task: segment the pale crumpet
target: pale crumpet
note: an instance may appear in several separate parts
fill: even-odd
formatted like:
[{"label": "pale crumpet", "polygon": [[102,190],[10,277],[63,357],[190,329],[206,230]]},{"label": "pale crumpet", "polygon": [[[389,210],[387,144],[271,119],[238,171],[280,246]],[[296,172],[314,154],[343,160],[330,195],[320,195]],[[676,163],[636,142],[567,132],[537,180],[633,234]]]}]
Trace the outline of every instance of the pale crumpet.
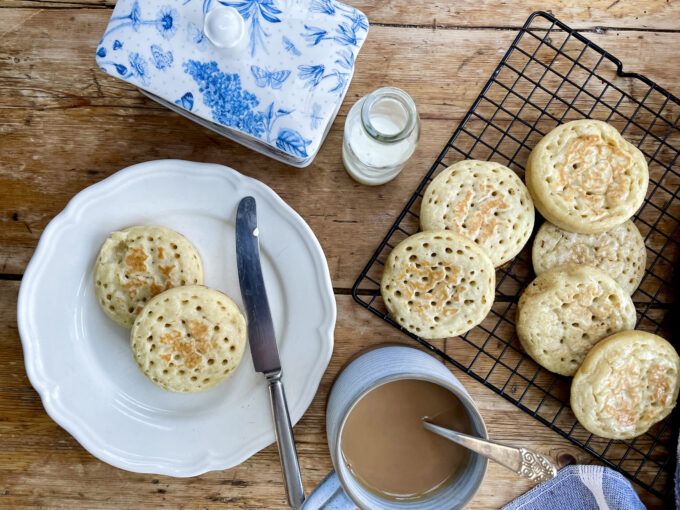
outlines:
[{"label": "pale crumpet", "polygon": [[594,266],[605,271],[623,288],[632,295],[640,284],[645,271],[647,253],[643,238],[633,221],[629,220],[608,231],[597,234],[581,234],[566,231],[546,221],[539,229],[534,239],[532,251],[532,260],[535,273],[539,275],[553,267],[568,263],[584,264]]},{"label": "pale crumpet", "polygon": [[605,272],[592,266],[567,264],[555,267],[541,274],[522,292],[518,304],[518,314],[516,326],[517,335],[525,351],[538,363],[550,371],[569,377],[575,373],[589,350],[600,340],[618,331],[634,329],[636,320],[636,310],[629,294],[623,289]]}]

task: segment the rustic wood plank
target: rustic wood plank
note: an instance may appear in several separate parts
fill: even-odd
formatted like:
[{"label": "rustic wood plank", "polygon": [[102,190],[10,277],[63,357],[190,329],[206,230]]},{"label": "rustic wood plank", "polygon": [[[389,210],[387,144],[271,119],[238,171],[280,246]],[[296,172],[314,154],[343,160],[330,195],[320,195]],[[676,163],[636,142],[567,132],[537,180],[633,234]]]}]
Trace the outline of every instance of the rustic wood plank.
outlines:
[{"label": "rustic wood plank", "polygon": [[[422,3],[405,0],[388,0],[377,2],[366,0],[349,0],[345,2],[363,11],[372,23],[415,26],[460,27],[490,27],[513,28],[522,26],[529,15],[536,10],[549,11],[575,28],[622,27],[633,29],[678,30],[677,20],[680,13],[680,4],[676,1],[656,1],[636,2],[609,0],[592,0],[588,2],[575,2],[568,0],[528,0],[519,5],[514,1],[482,0],[462,0],[454,2],[443,0]],[[0,7],[49,8],[97,7],[111,9],[115,4],[115,0],[1,0]]]},{"label": "rustic wood plank", "polygon": [[[16,325],[15,310],[19,282],[0,281],[0,429],[0,506],[8,508],[29,508],[43,506],[54,508],[220,508],[227,502],[231,508],[266,509],[286,508],[277,451],[272,445],[235,468],[186,479],[129,473],[109,466],[90,455],[67,433],[53,422],[44,411],[37,393],[32,389],[24,371],[21,347]],[[349,296],[337,296],[338,317],[333,358],[311,406],[295,429],[305,489],[309,492],[332,469],[325,436],[325,404],[332,382],[345,363],[360,350],[387,342],[415,344],[356,305]],[[580,463],[591,463],[593,458],[506,401],[456,369],[451,370],[461,380],[479,406],[492,438],[507,443],[534,449],[548,456],[561,467],[570,456]],[[529,489],[530,483],[495,465],[490,465],[485,483],[471,507],[480,510],[497,508]],[[663,508],[663,504],[644,490],[637,490],[649,509]]]},{"label": "rustic wood plank", "polygon": [[[175,158],[224,163],[268,183],[309,222],[326,252],[335,288],[348,289],[401,208],[464,114],[516,33],[509,31],[476,30],[438,31],[375,26],[358,60],[356,74],[346,100],[324,146],[313,165],[301,171],[271,161],[218,136],[149,101],[134,88],[99,71],[94,64],[93,51],[109,17],[106,11],[93,9],[45,11],[26,9],[4,9],[0,21],[0,34],[5,34],[0,52],[0,111],[4,121],[0,127],[0,186],[6,191],[0,206],[0,273],[21,274],[46,224],[76,192],[123,167],[148,159]],[[424,122],[420,147],[402,175],[382,188],[359,186],[347,176],[341,164],[340,150],[344,117],[354,101],[377,86],[395,83],[413,94]],[[680,57],[675,50],[680,42],[680,34],[622,32],[591,34],[594,40],[605,47],[615,47],[617,56],[671,89],[676,87],[673,69],[680,65]],[[637,95],[645,93],[632,83],[629,91]],[[518,85],[519,93],[527,93],[528,83]],[[421,62],[431,60],[439,64],[422,67]],[[300,189],[300,173],[305,173],[304,188]],[[645,59],[640,56],[654,54],[661,58]],[[81,28],[77,31],[70,30],[74,23]],[[337,240],[353,239],[351,245]]]},{"label": "rustic wood plank", "polygon": [[[0,20],[0,32],[3,36],[3,45],[0,49],[0,86],[5,90],[0,100],[0,107],[24,107],[68,109],[94,106],[159,107],[148,101],[131,86],[100,71],[94,61],[94,51],[108,20],[108,13],[94,9],[67,10],[55,12],[27,9],[5,9]],[[376,27],[371,32],[358,58],[356,72],[341,114],[346,113],[353,101],[372,88],[386,84],[398,84],[414,95],[422,117],[456,119],[476,95],[516,35],[516,31],[475,30],[435,31],[412,28]],[[608,32],[601,34],[588,34],[592,40],[610,50],[624,62],[626,71],[642,73],[657,81],[660,86],[672,89],[677,85],[669,68],[680,60],[675,49],[680,35],[663,33]],[[630,92],[638,92],[635,81],[629,83]],[[421,67],[423,60],[434,61],[436,65]],[[664,58],[645,59],[651,53]],[[580,48],[575,47],[571,53],[575,57]],[[24,51],[27,46],[31,48],[30,55]],[[72,31],[75,24],[80,30]]]},{"label": "rustic wood plank", "polygon": [[483,0],[479,1],[469,0],[454,3],[443,0],[419,4],[405,0],[393,0],[375,3],[368,0],[348,2],[366,13],[372,22],[399,23],[448,27],[468,26],[481,27],[521,27],[533,11],[548,11],[573,28],[584,29],[599,27],[623,27],[633,29],[678,29],[677,18],[680,8],[677,2],[618,2],[614,0],[594,0],[587,2],[576,2],[568,0],[529,0],[518,4],[512,1]]},{"label": "rustic wood plank", "polygon": [[[455,12],[440,4],[416,5],[397,0],[364,6],[371,19],[391,26],[374,26],[358,61],[357,72],[341,114],[314,165],[304,171],[285,167],[210,133],[147,100],[134,89],[95,69],[93,51],[111,13],[106,9],[70,9],[86,2],[40,2],[63,9],[4,8],[0,13],[0,117],[0,273],[21,274],[45,225],[77,191],[128,165],[145,160],[169,157],[228,164],[270,185],[311,224],[326,252],[335,287],[346,291],[469,106],[515,34],[504,30],[441,30],[441,26],[517,26],[528,15],[510,4],[458,2]],[[100,508],[141,506],[193,508],[227,503],[236,508],[285,508],[276,449],[270,447],[235,469],[185,480],[126,473],[97,461],[47,417],[23,370],[15,319],[17,282],[0,282],[0,317],[3,330],[0,351],[0,506],[19,507],[39,506]],[[355,99],[384,83],[402,86],[415,97],[423,120],[423,140],[413,160],[398,179],[378,189],[359,186],[346,176],[339,158],[344,116]],[[338,296],[339,312],[335,354],[315,400],[296,430],[306,488],[310,490],[331,468],[324,435],[324,405],[333,377],[356,350],[384,341],[411,342],[405,337],[343,296]],[[459,375],[481,407],[493,438],[535,448],[557,459],[565,452],[586,463],[593,458],[466,376]],[[625,61],[627,70],[641,71],[673,91],[676,73],[678,34],[630,31],[591,33],[590,37]],[[674,30],[678,3],[667,2],[634,21],[635,6],[614,2],[610,10],[627,9],[619,20],[596,2],[591,2],[591,19],[580,27],[596,25],[647,28]],[[530,487],[494,466],[473,508],[496,508]],[[566,8],[564,17],[585,18],[585,7],[571,7],[566,1],[542,3],[544,9],[556,3]],[[474,350],[462,352],[454,342],[441,345],[445,351],[471,363]],[[4,0],[0,7],[34,6],[36,2]],[[642,490],[643,499],[652,508],[662,508],[660,502]],[[429,25],[436,14],[436,29],[410,28],[395,25]],[[507,389],[512,396],[524,389],[519,383]],[[491,368],[489,359],[482,356],[479,370]],[[484,15],[491,9],[497,14],[489,25]],[[508,376],[498,367],[490,378]],[[528,401],[537,404],[541,395],[529,394]],[[631,82],[628,92],[645,94]],[[522,430],[532,430],[532,440],[523,437]],[[564,387],[557,385],[555,392],[561,399]],[[305,173],[304,188],[300,189],[300,174]],[[635,454],[623,466],[633,467]],[[665,239],[654,238],[655,247]],[[527,93],[526,83],[517,90]]]}]

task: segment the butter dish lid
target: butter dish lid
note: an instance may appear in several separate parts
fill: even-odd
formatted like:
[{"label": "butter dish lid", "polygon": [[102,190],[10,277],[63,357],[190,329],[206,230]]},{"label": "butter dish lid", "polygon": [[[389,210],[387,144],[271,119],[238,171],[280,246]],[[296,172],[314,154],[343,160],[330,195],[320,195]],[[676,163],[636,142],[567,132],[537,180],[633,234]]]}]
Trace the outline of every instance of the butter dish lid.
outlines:
[{"label": "butter dish lid", "polygon": [[[354,62],[368,32],[368,19],[359,10],[333,0],[159,0],[118,0],[107,28],[96,50],[97,63],[107,73],[135,85],[152,97],[211,128],[224,127],[216,130],[259,151],[298,166],[306,166],[316,155],[341,104],[354,71]],[[243,44],[229,48],[220,47],[204,31],[204,19],[213,10],[226,7],[241,15],[243,27]]]}]

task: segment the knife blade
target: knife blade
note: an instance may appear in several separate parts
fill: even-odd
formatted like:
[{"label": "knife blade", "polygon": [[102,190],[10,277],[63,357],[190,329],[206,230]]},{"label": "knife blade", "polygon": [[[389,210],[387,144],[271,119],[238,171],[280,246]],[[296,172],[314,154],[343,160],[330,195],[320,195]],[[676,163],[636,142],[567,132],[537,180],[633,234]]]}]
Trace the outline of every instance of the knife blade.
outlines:
[{"label": "knife blade", "polygon": [[236,217],[236,251],[239,282],[247,318],[249,343],[256,372],[264,373],[269,386],[271,406],[289,506],[299,509],[305,499],[293,433],[282,381],[282,370],[260,262],[259,243],[259,231],[257,225],[256,200],[252,197],[244,197],[239,204]]},{"label": "knife blade", "polygon": [[236,224],[236,244],[238,273],[241,292],[248,319],[248,334],[255,370],[266,374],[280,370],[281,368],[272,320],[261,268],[259,249],[259,234],[257,226],[256,203],[253,197],[246,197],[240,203],[237,211]]}]

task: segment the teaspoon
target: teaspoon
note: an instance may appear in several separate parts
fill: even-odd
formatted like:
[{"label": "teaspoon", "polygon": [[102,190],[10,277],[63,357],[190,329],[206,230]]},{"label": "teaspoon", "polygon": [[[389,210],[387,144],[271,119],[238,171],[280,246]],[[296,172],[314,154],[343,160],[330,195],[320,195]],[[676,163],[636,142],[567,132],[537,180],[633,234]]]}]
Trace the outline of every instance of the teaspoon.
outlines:
[{"label": "teaspoon", "polygon": [[543,455],[524,448],[516,448],[503,445],[494,442],[471,436],[430,423],[424,417],[423,425],[426,429],[452,441],[464,447],[490,459],[513,471],[520,476],[536,482],[541,482],[549,480],[555,477],[557,473],[555,466]]}]

